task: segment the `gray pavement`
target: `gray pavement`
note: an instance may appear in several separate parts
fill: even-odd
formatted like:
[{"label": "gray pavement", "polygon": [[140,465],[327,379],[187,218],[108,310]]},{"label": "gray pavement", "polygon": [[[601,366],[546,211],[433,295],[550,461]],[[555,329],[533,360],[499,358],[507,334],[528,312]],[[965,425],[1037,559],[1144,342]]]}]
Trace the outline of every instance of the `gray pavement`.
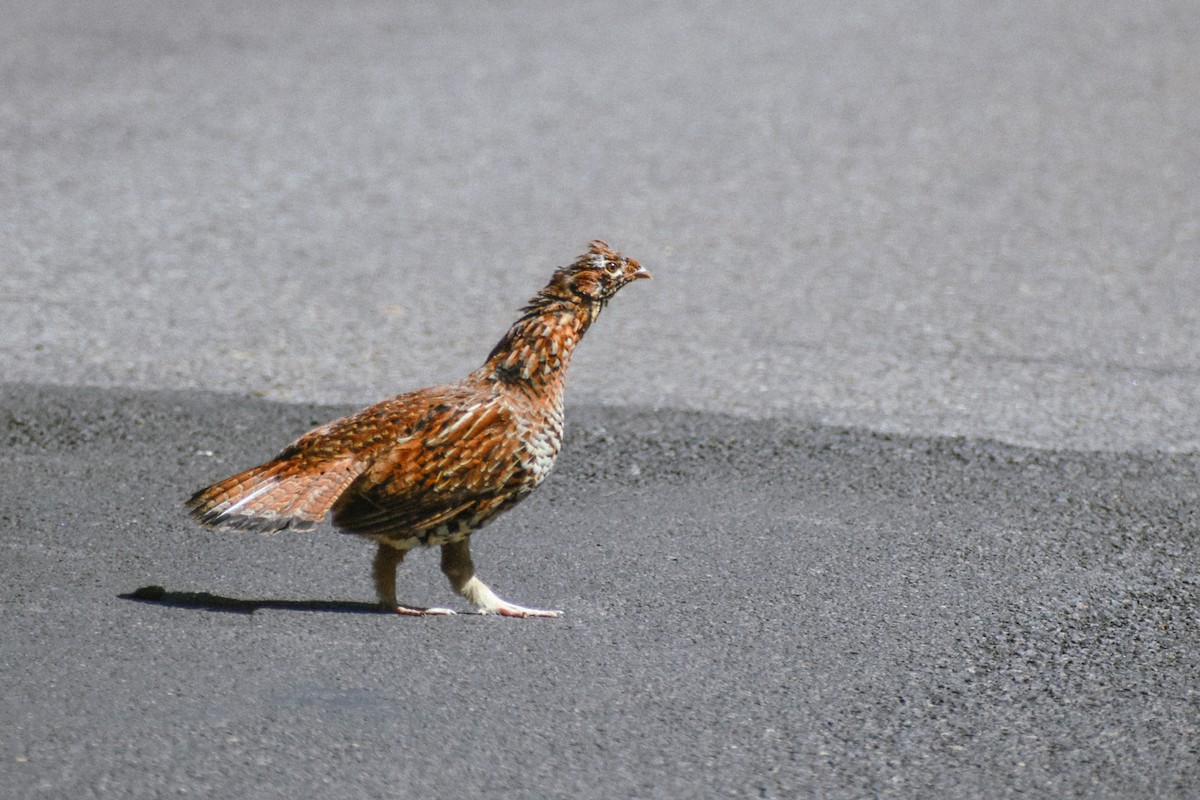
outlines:
[{"label": "gray pavement", "polygon": [[[564,608],[561,620],[513,620],[472,616],[404,620],[370,607],[369,544],[327,532],[266,537],[197,530],[178,507],[187,489],[265,456],[275,443],[342,409],[249,402],[217,395],[11,387],[1,396],[5,609],[1,616],[0,779],[6,797],[439,797],[1193,797],[1200,782],[1200,731],[1196,689],[1200,561],[1196,552],[1200,456],[1056,453],[960,439],[916,439],[806,425],[671,412],[578,408],[563,461],[542,491],[475,539],[475,558],[489,583],[516,600]],[[419,553],[403,565],[402,587],[411,602],[454,603],[433,556]]]},{"label": "gray pavement", "polygon": [[[1200,559],[1196,554],[1200,437],[1200,21],[1189,3],[858,4],[853,8],[767,4],[118,3],[16,3],[0,27],[0,605],[0,797],[693,797],[1195,797],[1200,786]],[[579,350],[569,383],[567,453],[546,487],[476,540],[480,570],[505,597],[566,609],[563,620],[398,620],[369,608],[368,547],[330,532],[263,538],[200,531],[185,520],[178,503],[202,483],[264,458],[311,425],[394,392],[453,378],[476,366],[545,276],[597,235],[650,267],[656,280],[621,294]],[[414,601],[449,601],[433,559],[414,557],[401,574]]]},{"label": "gray pavement", "polygon": [[501,5],[234,3],[19,3],[0,26],[0,163],[3,336],[0,373],[16,381],[213,390],[291,400],[356,404],[453,377],[475,366],[546,273],[598,236],[646,262],[660,282],[623,301],[581,354],[572,394],[580,402],[784,417],[910,433],[976,435],[1036,446],[1194,451],[1200,444],[1197,343],[1200,329],[1200,19],[1190,2],[985,4],[977,8],[899,2],[795,8],[795,4],[508,3]]}]

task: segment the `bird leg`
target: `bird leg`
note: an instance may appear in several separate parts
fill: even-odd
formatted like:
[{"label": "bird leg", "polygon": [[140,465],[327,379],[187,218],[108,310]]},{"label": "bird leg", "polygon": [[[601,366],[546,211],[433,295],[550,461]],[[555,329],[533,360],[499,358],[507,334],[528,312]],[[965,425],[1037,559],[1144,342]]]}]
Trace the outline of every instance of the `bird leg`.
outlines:
[{"label": "bird leg", "polygon": [[476,575],[470,553],[468,539],[463,539],[458,541],[443,544],[441,548],[441,569],[449,580],[454,590],[463,596],[477,608],[480,614],[496,614],[513,617],[556,617],[560,615],[560,611],[526,608],[508,602],[500,598],[484,583]]},{"label": "bird leg", "polygon": [[406,616],[447,615],[456,614],[453,610],[442,608],[412,608],[398,604],[396,593],[396,569],[409,551],[403,549],[399,549],[380,541],[373,562],[373,575],[377,594],[380,604],[385,608]]}]

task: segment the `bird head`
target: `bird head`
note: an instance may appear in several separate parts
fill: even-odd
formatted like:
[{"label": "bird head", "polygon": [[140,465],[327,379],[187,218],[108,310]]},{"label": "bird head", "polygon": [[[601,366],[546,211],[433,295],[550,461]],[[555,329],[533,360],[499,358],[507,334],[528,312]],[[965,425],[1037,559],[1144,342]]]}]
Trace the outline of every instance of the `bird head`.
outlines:
[{"label": "bird head", "polygon": [[547,289],[548,293],[561,296],[578,298],[590,304],[603,305],[625,285],[637,279],[650,278],[651,274],[634,259],[625,257],[614,251],[604,241],[596,240],[590,243],[589,250],[578,258],[572,265],[557,269]]}]

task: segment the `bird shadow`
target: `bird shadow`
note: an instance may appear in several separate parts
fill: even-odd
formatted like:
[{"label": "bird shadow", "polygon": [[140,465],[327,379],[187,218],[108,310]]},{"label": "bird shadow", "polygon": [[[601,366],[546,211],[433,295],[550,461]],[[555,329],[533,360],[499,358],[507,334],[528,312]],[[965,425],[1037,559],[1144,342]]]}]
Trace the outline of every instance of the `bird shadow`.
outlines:
[{"label": "bird shadow", "polygon": [[141,587],[131,592],[118,595],[120,599],[163,606],[250,615],[262,609],[314,612],[350,613],[363,614],[389,614],[394,613],[376,603],[353,601],[316,600],[245,599],[228,597],[205,592],[188,592],[168,591],[161,586],[151,585]]}]

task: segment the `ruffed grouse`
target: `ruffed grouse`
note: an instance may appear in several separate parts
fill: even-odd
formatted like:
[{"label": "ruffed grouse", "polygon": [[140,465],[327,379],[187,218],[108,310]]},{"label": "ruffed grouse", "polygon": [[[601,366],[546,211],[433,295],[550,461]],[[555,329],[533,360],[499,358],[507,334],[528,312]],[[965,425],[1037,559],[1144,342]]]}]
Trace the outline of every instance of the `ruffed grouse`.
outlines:
[{"label": "ruffed grouse", "polygon": [[558,612],[526,608],[501,600],[475,574],[467,537],[530,494],[552,469],[562,441],[564,378],[573,349],[613,295],[632,280],[651,277],[636,261],[620,255],[596,240],[571,266],[556,269],[549,283],[535,295],[481,367],[456,383],[405,393],[308,432],[267,463],[228,478],[194,494],[186,503],[194,519],[210,527],[268,532],[311,529],[331,511],[334,527],[378,542],[372,573],[380,603],[404,615],[451,614],[449,609],[410,608],[396,602],[396,568],[412,547],[440,545],[441,567],[455,589],[482,612],[514,616],[557,616]]}]

